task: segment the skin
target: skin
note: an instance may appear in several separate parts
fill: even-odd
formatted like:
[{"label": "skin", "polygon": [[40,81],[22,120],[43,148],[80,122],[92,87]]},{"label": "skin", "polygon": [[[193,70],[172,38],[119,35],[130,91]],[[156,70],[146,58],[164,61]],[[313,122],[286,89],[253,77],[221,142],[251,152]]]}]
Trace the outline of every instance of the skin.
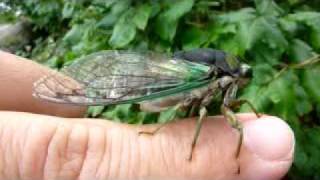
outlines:
[{"label": "skin", "polygon": [[[194,131],[195,119],[187,119],[171,123],[154,136],[139,136],[137,132],[155,129],[158,125],[136,126],[121,124],[99,119],[88,119],[82,118],[85,112],[85,107],[80,107],[57,104],[41,101],[32,97],[32,83],[51,71],[35,63],[7,53],[0,51],[0,179],[60,179],[77,180],[98,179],[191,179],[219,179],[223,180],[242,179],[246,180],[253,179],[280,179],[286,174],[292,163],[294,148],[294,136],[292,131],[285,122],[276,117],[264,116],[258,119],[251,113],[237,115],[238,119],[244,123],[244,140],[239,159],[235,159],[235,154],[238,137],[237,131],[233,130],[222,116],[208,117],[204,122],[194,154],[192,162],[186,161]],[[242,173],[236,173],[239,164]]]}]

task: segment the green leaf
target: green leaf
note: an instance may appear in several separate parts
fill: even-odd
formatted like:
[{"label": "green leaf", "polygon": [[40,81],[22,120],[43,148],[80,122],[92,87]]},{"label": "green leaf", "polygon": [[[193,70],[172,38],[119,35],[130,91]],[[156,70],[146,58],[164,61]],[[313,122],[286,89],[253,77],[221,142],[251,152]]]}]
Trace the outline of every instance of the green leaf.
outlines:
[{"label": "green leaf", "polygon": [[92,4],[99,5],[101,5],[105,7],[106,8],[107,8],[111,7],[114,3],[118,1],[119,0],[106,0],[108,1],[104,0],[93,0]]},{"label": "green leaf", "polygon": [[98,27],[108,28],[114,25],[118,19],[118,16],[114,14],[110,13],[109,13],[103,17],[97,24],[97,28]]},{"label": "green leaf", "polygon": [[159,1],[153,1],[151,4],[151,11],[150,18],[154,18],[161,10],[161,6]]},{"label": "green leaf", "polygon": [[177,114],[177,110],[174,108],[170,108],[166,110],[162,112],[161,112],[159,117],[158,120],[159,123],[164,123],[172,121],[174,118],[175,120],[175,118]]},{"label": "green leaf", "polygon": [[65,18],[69,18],[71,17],[73,13],[75,8],[75,4],[71,2],[66,2],[64,5],[62,13],[62,17]]},{"label": "green leaf", "polygon": [[112,7],[111,12],[112,14],[117,15],[118,15],[124,12],[130,8],[131,0],[118,0]]},{"label": "green leaf", "polygon": [[229,53],[236,55],[242,55],[240,51],[240,46],[238,44],[236,36],[232,36],[234,37],[225,37],[223,41],[218,45],[219,49],[221,49]]},{"label": "green leaf", "polygon": [[134,24],[136,25],[138,29],[143,30],[144,30],[146,26],[151,13],[152,7],[150,5],[146,4],[141,4],[143,5],[139,5],[135,10],[135,14],[132,19]]},{"label": "green leaf", "polygon": [[245,21],[250,21],[256,18],[255,9],[251,8],[244,8],[237,11],[233,11],[223,14],[219,15],[217,19],[219,22],[220,23],[226,24],[239,23]]},{"label": "green leaf", "polygon": [[283,33],[281,31],[277,23],[277,20],[273,18],[264,17],[260,17],[255,20],[250,28],[251,28],[252,38],[253,43],[261,41],[268,44],[270,48],[271,48],[280,52],[280,53],[284,52],[287,48],[288,46],[288,42],[285,37]]},{"label": "green leaf", "polygon": [[186,116],[186,112],[180,111],[182,110],[177,109],[177,107],[173,107],[169,108],[161,112],[158,118],[158,122],[161,123],[166,123],[172,121],[177,118],[181,118]]},{"label": "green leaf", "polygon": [[283,13],[283,10],[272,0],[255,0],[256,8],[257,8],[257,12],[262,15],[273,16],[278,16]]},{"label": "green leaf", "polygon": [[163,13],[170,19],[178,20],[180,18],[191,10],[193,6],[194,2],[194,0],[181,0],[177,1],[174,1],[169,3],[169,9],[168,9],[164,12]]},{"label": "green leaf", "polygon": [[86,28],[82,25],[76,24],[77,25],[73,25],[71,29],[67,32],[63,38],[63,41],[70,44],[74,44],[78,42],[82,39],[85,29]]},{"label": "green leaf", "polygon": [[262,63],[267,63],[271,65],[277,65],[279,62],[281,55],[282,57],[282,52],[275,48],[271,48],[265,43],[262,42],[258,43],[252,47],[251,51],[249,51],[249,55],[250,53],[253,58],[252,60],[253,60],[257,63],[264,64]]},{"label": "green leaf", "polygon": [[294,62],[300,62],[313,56],[314,53],[311,47],[305,42],[299,39],[294,39],[290,44],[289,50],[289,54],[290,60],[292,60]]},{"label": "green leaf", "polygon": [[[220,28],[218,24],[218,27],[218,28],[212,31],[211,40],[216,42],[218,36],[221,38],[219,47],[233,53],[243,56],[247,50],[250,50],[253,46],[257,44],[262,43],[269,45],[270,49],[277,50],[277,54],[281,54],[287,49],[288,43],[284,35],[279,27],[277,19],[272,17],[264,16],[256,16],[254,9],[248,8],[238,11],[232,12],[222,15],[217,18],[219,24],[223,23],[222,24],[225,28]],[[233,27],[236,29],[233,31],[226,31],[226,27]],[[226,36],[222,36],[222,34],[226,34]]]},{"label": "green leaf", "polygon": [[320,69],[319,64],[318,66],[311,68],[306,69],[308,70],[303,71],[302,79],[302,83],[310,97],[312,97],[312,99],[311,99],[313,102],[320,103],[320,89],[319,91],[320,83]]},{"label": "green leaf", "polygon": [[295,118],[296,116],[296,109],[295,105],[297,102],[295,101],[296,99],[295,93],[292,81],[292,77],[294,76],[292,72],[287,72],[280,77],[274,80],[269,84],[267,92],[269,98],[273,104],[271,111],[275,114],[276,114],[282,118],[289,121]]},{"label": "green leaf", "polygon": [[198,48],[207,41],[208,41],[208,33],[200,28],[192,27],[193,28],[189,28],[184,32],[183,33],[181,38],[182,40],[183,49],[186,50],[190,50],[196,48]]},{"label": "green leaf", "polygon": [[177,20],[169,19],[163,14],[160,14],[157,19],[156,22],[156,30],[155,30],[158,35],[164,40],[168,41],[172,41],[176,33],[177,25],[178,25],[178,21]]},{"label": "green leaf", "polygon": [[185,14],[190,11],[194,3],[194,0],[182,0],[178,1],[171,2],[168,9],[163,12],[157,17],[156,22],[156,27],[155,31],[163,40],[172,41],[176,33],[176,31],[178,24],[178,20]]},{"label": "green leaf", "polygon": [[312,105],[309,100],[309,95],[307,93],[304,88],[297,84],[294,84],[294,89],[296,96],[296,101],[299,102],[295,104],[296,106],[296,111],[297,113],[300,117],[311,112],[312,109]]},{"label": "green leaf", "polygon": [[320,16],[320,13],[318,12],[311,12],[305,11],[307,12],[298,12],[293,14],[289,14],[287,18],[295,21],[307,23],[308,25],[317,24],[319,23],[320,19],[319,20]]},{"label": "green leaf", "polygon": [[299,27],[297,23],[298,22],[296,22],[285,17],[286,18],[281,18],[279,21],[280,28],[288,35],[291,37],[295,36],[297,32]]},{"label": "green leaf", "polygon": [[118,122],[133,123],[137,121],[136,116],[137,118],[137,108],[135,104],[122,104],[120,105],[108,106],[108,109],[101,116],[107,119],[110,119],[118,121]]},{"label": "green leaf", "polygon": [[[243,91],[241,96],[238,98],[248,100],[254,106],[258,112],[266,112],[271,103],[267,95],[267,87],[260,86],[254,83],[250,83]],[[241,106],[240,111],[241,112],[250,112],[252,111],[248,105],[246,104],[245,104]]]},{"label": "green leaf", "polygon": [[[267,112],[270,114],[275,114],[288,121],[293,120],[296,116],[296,105],[295,107],[296,101],[295,92],[293,87],[292,80],[291,81],[293,75],[291,72],[287,72],[278,78],[271,81],[269,84],[261,86],[262,85],[257,85],[253,83],[246,88],[245,88],[243,93],[240,99],[246,99],[250,101],[259,112]],[[240,108],[241,111],[246,111],[250,110],[248,106],[245,105]]]},{"label": "green leaf", "polygon": [[253,67],[253,78],[252,80],[255,84],[260,85],[266,85],[266,83],[268,83],[273,79],[276,72],[276,70],[272,68],[273,67],[269,64],[265,63],[261,64],[263,63],[259,64],[258,64]]},{"label": "green leaf", "polygon": [[246,51],[250,49],[252,45],[250,28],[249,30],[247,27],[249,26],[249,22],[248,21],[245,21],[238,23],[236,28],[237,28],[235,35],[229,35],[225,37],[223,36],[221,36],[220,44],[219,47],[224,50],[230,53],[243,57]]},{"label": "green leaf", "polygon": [[311,43],[316,49],[320,49],[320,13],[318,12],[297,12],[299,13],[289,14],[287,18],[293,21],[299,22],[304,24],[308,26],[310,29],[310,39]]},{"label": "green leaf", "polygon": [[128,21],[126,16],[125,16],[119,20],[116,24],[113,30],[113,32],[111,37],[109,40],[109,44],[114,47],[116,48],[120,48],[125,46],[129,44],[134,38],[136,34],[136,28],[134,24],[130,21]]},{"label": "green leaf", "polygon": [[97,117],[101,115],[102,114],[105,107],[103,106],[90,106],[87,111],[87,115],[90,117]]},{"label": "green leaf", "polygon": [[225,24],[217,23],[213,23],[208,27],[208,31],[210,34],[209,41],[215,44],[216,44],[218,40],[219,42],[219,38],[220,39],[224,40],[222,39],[226,36],[223,35],[233,34],[236,34],[237,30],[237,25],[235,24]]},{"label": "green leaf", "polygon": [[310,36],[310,40],[312,45],[315,49],[320,49],[320,23],[315,27],[314,25],[312,28]]},{"label": "green leaf", "polygon": [[237,54],[243,56],[245,53],[245,51],[251,49],[252,45],[251,32],[247,27],[249,26],[249,22],[247,21],[241,23],[239,23],[238,28],[238,29],[236,37],[238,43],[239,51]]},{"label": "green leaf", "polygon": [[142,112],[138,112],[137,117],[137,122],[136,120],[135,124],[152,124],[152,123],[154,124],[158,122],[157,120],[158,118],[158,113],[154,113]]}]

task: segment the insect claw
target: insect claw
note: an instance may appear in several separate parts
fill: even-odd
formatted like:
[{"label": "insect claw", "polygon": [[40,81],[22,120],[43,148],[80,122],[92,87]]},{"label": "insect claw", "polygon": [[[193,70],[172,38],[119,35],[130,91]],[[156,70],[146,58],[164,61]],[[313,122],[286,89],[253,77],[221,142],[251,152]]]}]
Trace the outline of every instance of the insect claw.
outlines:
[{"label": "insect claw", "polygon": [[148,135],[152,136],[156,134],[158,132],[165,126],[169,123],[164,123],[160,125],[158,127],[152,131],[139,131],[138,134],[140,135],[145,134],[143,135]]}]

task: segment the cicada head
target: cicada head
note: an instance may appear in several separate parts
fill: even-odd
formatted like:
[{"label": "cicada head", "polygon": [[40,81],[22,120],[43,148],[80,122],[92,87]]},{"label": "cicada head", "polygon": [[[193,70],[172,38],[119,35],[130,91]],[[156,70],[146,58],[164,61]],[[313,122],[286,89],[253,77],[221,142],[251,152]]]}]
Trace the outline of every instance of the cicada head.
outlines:
[{"label": "cicada head", "polygon": [[221,73],[226,73],[232,76],[233,77],[238,79],[239,84],[240,88],[241,86],[245,86],[251,79],[253,74],[251,66],[247,64],[242,62],[242,60],[238,57],[232,55],[226,54],[224,61],[220,62],[216,62],[216,66],[220,67],[221,68],[222,67],[223,72]]},{"label": "cicada head", "polygon": [[252,78],[253,74],[253,72],[251,66],[247,65],[249,64],[242,63],[239,68],[239,73],[240,77],[245,78]]}]

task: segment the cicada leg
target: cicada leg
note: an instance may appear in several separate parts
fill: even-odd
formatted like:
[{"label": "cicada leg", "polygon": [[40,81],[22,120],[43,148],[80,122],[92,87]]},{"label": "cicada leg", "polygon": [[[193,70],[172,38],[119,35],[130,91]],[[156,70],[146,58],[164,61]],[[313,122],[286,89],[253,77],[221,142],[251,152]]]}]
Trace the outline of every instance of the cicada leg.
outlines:
[{"label": "cicada leg", "polygon": [[188,157],[189,162],[190,161],[192,160],[193,152],[197,142],[197,140],[199,136],[203,121],[203,120],[207,115],[207,111],[205,107],[204,106],[200,108],[199,117],[197,121],[194,135],[191,145],[190,153]]},{"label": "cicada leg", "polygon": [[151,131],[139,131],[139,133],[138,131],[139,135],[145,134],[143,135],[149,135],[153,136],[154,135],[158,132],[164,127],[170,123],[168,122],[170,122],[177,116],[173,116],[171,119],[166,122],[161,124],[155,129]]},{"label": "cicada leg", "polygon": [[[172,114],[171,114],[169,119],[164,123],[160,124],[157,128],[151,131],[142,131],[138,132],[140,136],[141,135],[143,134],[146,135],[153,135],[160,131],[162,128],[169,124],[169,122],[170,122],[176,118],[176,112],[172,112]],[[178,104],[175,108],[176,109],[180,109],[181,105],[182,104]]]},{"label": "cicada leg", "polygon": [[221,111],[227,120],[229,124],[230,124],[232,128],[236,129],[239,133],[239,138],[237,147],[236,152],[236,158],[238,158],[240,153],[241,145],[242,147],[243,135],[243,127],[240,121],[238,121],[236,117],[234,112],[228,107],[224,105],[221,106]]},{"label": "cicada leg", "polygon": [[236,108],[240,106],[245,103],[249,105],[249,106],[258,118],[261,116],[250,101],[243,99],[239,99],[241,100],[229,100],[228,102],[228,106],[224,105],[222,106],[221,110],[224,115],[228,121],[229,124],[234,128],[239,131],[240,134],[238,146],[237,145],[236,157],[238,157],[239,156],[243,138],[243,128],[241,123],[237,119],[234,112],[229,108]]},{"label": "cicada leg", "polygon": [[188,114],[189,117],[194,117],[196,115],[196,111],[200,104],[200,101],[197,101],[193,102],[189,111]]},{"label": "cicada leg", "polygon": [[143,134],[148,135],[153,135],[160,131],[160,130],[171,122],[177,117],[177,111],[176,113],[177,110],[182,109],[186,108],[184,107],[190,106],[191,103],[192,105],[193,100],[189,99],[185,101],[177,104],[174,108],[176,110],[176,111],[175,111],[173,111],[170,117],[165,123],[161,124],[155,129],[151,131],[141,131],[140,130],[139,135]]},{"label": "cicada leg", "polygon": [[151,135],[151,136],[155,134],[159,131],[169,123],[169,120],[168,122],[161,124],[155,129],[151,131],[141,131],[137,132],[139,133],[139,135],[145,134],[143,135]]},{"label": "cicada leg", "polygon": [[201,98],[200,104],[199,117],[196,124],[195,131],[191,145],[190,154],[189,152],[188,160],[191,161],[193,156],[193,152],[195,148],[200,132],[204,118],[207,116],[207,111],[206,106],[211,102],[213,95],[209,93],[202,99]]},{"label": "cicada leg", "polygon": [[241,99],[239,100],[232,100],[229,102],[227,103],[230,105],[227,105],[231,108],[237,108],[244,104],[248,104],[250,108],[255,114],[258,118],[261,117],[261,116],[256,109],[253,104],[249,101],[245,99]]}]

